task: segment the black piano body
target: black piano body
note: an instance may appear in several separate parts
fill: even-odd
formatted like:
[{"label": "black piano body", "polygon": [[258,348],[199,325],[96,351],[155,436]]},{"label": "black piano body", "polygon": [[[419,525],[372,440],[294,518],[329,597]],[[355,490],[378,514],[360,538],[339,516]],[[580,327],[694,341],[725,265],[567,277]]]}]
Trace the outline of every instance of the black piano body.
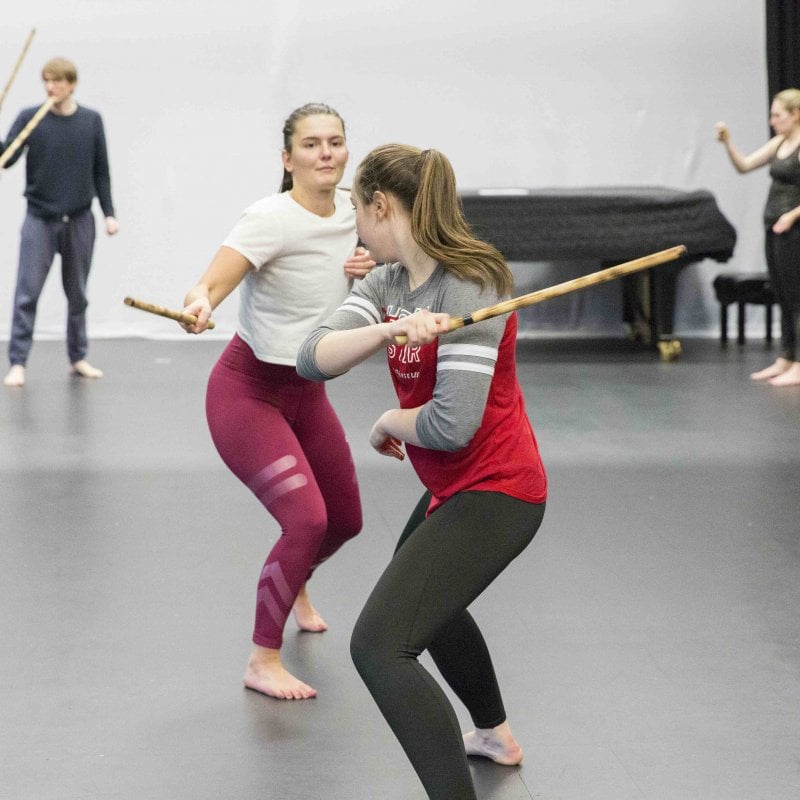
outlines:
[{"label": "black piano body", "polygon": [[643,317],[653,344],[673,339],[677,276],[686,265],[709,258],[724,263],[732,257],[736,241],[736,231],[720,210],[713,195],[707,190],[683,191],[668,187],[611,187],[461,190],[460,196],[466,218],[477,235],[496,246],[508,261],[555,261],[567,259],[593,259],[602,267],[614,265],[681,244],[687,248],[686,257],[622,279],[623,321],[633,325],[638,314]]}]

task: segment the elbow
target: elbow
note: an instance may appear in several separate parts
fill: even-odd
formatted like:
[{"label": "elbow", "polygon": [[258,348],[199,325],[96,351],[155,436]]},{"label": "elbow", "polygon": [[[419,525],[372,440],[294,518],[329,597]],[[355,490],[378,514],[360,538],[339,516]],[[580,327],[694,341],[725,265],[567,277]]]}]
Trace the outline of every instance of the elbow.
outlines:
[{"label": "elbow", "polygon": [[446,450],[449,452],[456,452],[468,446],[474,437],[478,427],[460,425],[453,428],[445,434]]},{"label": "elbow", "polygon": [[471,428],[465,428],[461,426],[453,427],[434,432],[431,438],[431,448],[447,452],[457,452],[467,447],[474,437],[476,430]]},{"label": "elbow", "polygon": [[480,426],[481,418],[479,417],[465,419],[460,412],[445,413],[440,409],[436,411],[429,407],[423,408],[417,419],[416,432],[420,443],[425,447],[446,452],[456,452],[468,446],[474,437]]},{"label": "elbow", "polygon": [[323,382],[331,379],[336,376],[328,374],[319,368],[316,358],[316,343],[312,335],[301,345],[297,355],[295,368],[298,375],[307,380],[314,382]]}]

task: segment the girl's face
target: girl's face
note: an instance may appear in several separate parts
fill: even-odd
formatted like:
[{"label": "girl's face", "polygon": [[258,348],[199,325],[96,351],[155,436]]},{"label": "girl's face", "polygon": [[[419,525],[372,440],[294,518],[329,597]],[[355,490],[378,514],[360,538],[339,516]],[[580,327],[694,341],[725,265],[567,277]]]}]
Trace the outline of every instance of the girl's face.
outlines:
[{"label": "girl's face", "polygon": [[770,124],[776,135],[789,135],[796,128],[800,127],[800,109],[789,111],[781,101],[774,100],[771,106],[770,113]]},{"label": "girl's face", "polygon": [[338,117],[328,114],[319,114],[302,118],[297,122],[291,142],[291,153],[284,149],[282,155],[284,166],[292,175],[293,185],[309,191],[335,188],[342,179],[349,155],[342,123]]}]

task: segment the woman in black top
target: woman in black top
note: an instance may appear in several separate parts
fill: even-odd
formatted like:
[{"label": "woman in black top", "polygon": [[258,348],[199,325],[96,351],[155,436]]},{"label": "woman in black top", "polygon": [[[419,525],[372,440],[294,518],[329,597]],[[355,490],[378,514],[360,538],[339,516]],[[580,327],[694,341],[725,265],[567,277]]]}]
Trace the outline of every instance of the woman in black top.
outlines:
[{"label": "woman in black top", "polygon": [[764,380],[775,386],[800,386],[800,365],[798,349],[800,343],[800,89],[791,88],[778,93],[773,98],[770,113],[770,124],[775,134],[766,144],[748,155],[744,155],[732,144],[727,126],[721,122],[716,125],[717,139],[724,143],[731,161],[739,173],[746,173],[769,164],[772,181],[764,213],[766,260],[771,282],[780,306],[782,342],[780,355],[772,365],[750,375],[753,380]]}]

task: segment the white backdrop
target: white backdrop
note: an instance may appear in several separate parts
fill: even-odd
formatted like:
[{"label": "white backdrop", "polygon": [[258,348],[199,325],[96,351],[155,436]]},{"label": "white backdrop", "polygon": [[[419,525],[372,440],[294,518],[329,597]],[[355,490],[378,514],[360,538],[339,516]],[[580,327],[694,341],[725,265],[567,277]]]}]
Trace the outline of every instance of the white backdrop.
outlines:
[{"label": "white backdrop", "polygon": [[[290,109],[312,100],[332,104],[346,119],[351,156],[347,179],[362,156],[375,145],[394,140],[443,150],[452,159],[462,188],[525,186],[657,185],[711,191],[740,236],[733,260],[723,267],[710,260],[683,270],[679,288],[678,333],[712,333],[718,322],[710,281],[719,269],[763,269],[760,218],[769,180],[765,172],[738,177],[713,136],[713,122],[724,118],[743,150],[762,144],[768,134],[763,6],[760,0],[538,0],[529,4],[513,0],[408,0],[404,3],[358,0],[341,3],[283,0],[138,0],[129,4],[107,0],[30,0],[5,7],[0,38],[0,80],[4,85],[31,27],[37,30],[31,49],[0,112],[0,131],[4,137],[20,108],[42,103],[41,65],[55,54],[73,59],[79,67],[78,102],[102,112],[109,144],[113,193],[122,231],[114,238],[99,233],[90,285],[89,337],[183,335],[173,323],[124,307],[125,294],[177,308],[242,210],[249,203],[278,189],[282,124]],[[8,338],[20,226],[24,215],[22,160],[0,179],[0,338]],[[65,306],[56,263],[39,306],[37,338],[63,338]],[[216,313],[217,336],[229,336],[235,324],[236,300],[231,297]]]}]

